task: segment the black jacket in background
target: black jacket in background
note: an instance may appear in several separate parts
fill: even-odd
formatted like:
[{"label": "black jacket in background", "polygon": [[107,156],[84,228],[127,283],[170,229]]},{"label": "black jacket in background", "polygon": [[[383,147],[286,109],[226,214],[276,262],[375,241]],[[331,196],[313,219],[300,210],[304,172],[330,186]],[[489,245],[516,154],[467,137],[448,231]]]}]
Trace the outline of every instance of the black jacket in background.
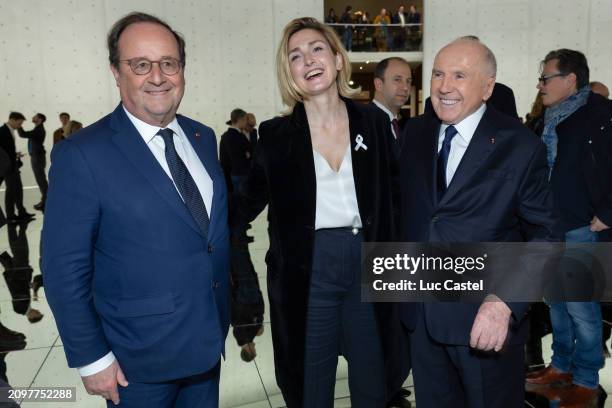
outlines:
[{"label": "black jacket in background", "polygon": [[558,137],[557,154],[550,181],[554,204],[560,220],[557,230],[561,233],[590,224],[592,217],[597,216],[605,225],[612,226],[612,101],[591,92],[587,103],[557,125],[556,130]]},{"label": "black jacket in background", "polygon": [[46,132],[43,124],[35,126],[31,131],[24,131],[21,127],[18,131],[20,137],[28,139],[28,150],[29,154],[34,155],[44,155],[46,152],[44,147],[44,143]]},{"label": "black jacket in background", "polygon": [[11,131],[7,124],[0,127],[0,146],[7,154],[11,162],[10,171],[11,171],[15,168],[16,160],[16,148],[14,139]]},{"label": "black jacket in background", "polygon": [[228,187],[232,191],[231,176],[246,176],[249,172],[251,167],[253,151],[251,142],[249,138],[241,132],[234,128],[230,127],[221,137],[219,152],[221,168],[223,169]]}]

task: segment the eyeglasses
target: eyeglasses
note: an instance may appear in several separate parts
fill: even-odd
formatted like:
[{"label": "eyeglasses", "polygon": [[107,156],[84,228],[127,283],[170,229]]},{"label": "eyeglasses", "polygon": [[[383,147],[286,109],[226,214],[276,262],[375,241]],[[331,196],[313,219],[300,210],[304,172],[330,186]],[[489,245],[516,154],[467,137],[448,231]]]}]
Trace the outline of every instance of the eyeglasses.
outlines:
[{"label": "eyeglasses", "polygon": [[540,76],[538,79],[538,83],[542,83],[542,85],[546,86],[548,81],[553,78],[558,77],[563,77],[569,75],[565,73],[556,73],[558,74],[544,75]]},{"label": "eyeglasses", "polygon": [[167,57],[156,61],[151,61],[145,58],[135,58],[127,60],[121,60],[118,62],[124,62],[128,63],[133,73],[137,75],[145,75],[150,73],[152,69],[153,64],[155,63],[159,64],[160,69],[163,74],[168,75],[173,75],[178,73],[183,65],[182,62],[174,58]]}]

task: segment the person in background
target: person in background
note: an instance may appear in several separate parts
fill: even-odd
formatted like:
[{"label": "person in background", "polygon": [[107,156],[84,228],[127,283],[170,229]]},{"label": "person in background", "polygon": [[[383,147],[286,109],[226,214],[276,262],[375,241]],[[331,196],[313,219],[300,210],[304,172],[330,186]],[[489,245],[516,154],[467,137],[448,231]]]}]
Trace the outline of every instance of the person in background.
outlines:
[{"label": "person in background", "polygon": [[40,202],[34,205],[34,209],[44,212],[44,207],[46,199],[48,184],[46,176],[46,151],[44,147],[44,142],[46,134],[44,127],[46,117],[43,113],[38,113],[31,119],[35,126],[31,131],[24,131],[21,127],[18,132],[20,137],[28,139],[28,152],[30,156],[31,165],[33,173],[41,194],[41,198]]},{"label": "person in background", "polygon": [[245,129],[244,130],[246,135],[248,135],[251,145],[252,151],[255,152],[256,147],[258,138],[257,123],[255,115],[252,113],[247,113]]},{"label": "person in background", "polygon": [[352,7],[353,6],[347,5],[344,12],[340,18],[340,23],[345,24],[343,28],[342,37],[342,42],[345,48],[348,52],[352,51],[352,46],[353,26],[350,24],[354,23],[351,15]]},{"label": "person in background", "polygon": [[402,126],[405,122],[400,116],[400,110],[408,100],[410,96],[412,84],[412,74],[410,66],[407,61],[399,57],[390,57],[379,62],[375,68],[374,77],[375,94],[372,103],[388,115],[391,127],[391,133],[393,137],[392,144],[394,152],[398,157],[401,150],[402,144]]},{"label": "person in background", "polygon": [[602,96],[607,99],[609,99],[610,92],[609,91],[608,87],[604,84],[600,82],[596,81],[592,81],[589,85],[592,91],[593,92]]},{"label": "person in background", "polygon": [[74,120],[70,120],[67,125],[66,128],[64,135],[64,139],[70,137],[83,128],[83,124],[81,122]]},{"label": "person in background", "polygon": [[388,26],[391,22],[390,18],[387,14],[387,10],[385,8],[381,8],[379,16],[378,14],[374,19],[373,24],[381,26],[376,28],[374,32],[374,36],[376,40],[377,50],[385,52],[388,48],[388,41],[390,37],[389,32]]},{"label": "person in background", "polygon": [[[11,112],[7,121],[4,125],[0,127],[0,148],[5,152],[8,159],[7,168],[4,176],[4,180],[6,184],[5,203],[6,219],[10,222],[18,222],[31,219],[35,216],[27,212],[23,204],[23,187],[20,172],[20,168],[24,165],[21,159],[22,153],[16,151],[15,140],[17,134],[22,125],[25,120],[25,116],[19,112]],[[0,221],[4,218],[0,216]]]},{"label": "person in background", "polygon": [[[579,51],[567,49],[549,51],[543,60],[537,86],[545,106],[544,121],[541,137],[547,148],[548,174],[556,211],[559,217],[556,229],[565,239],[568,248],[572,248],[572,243],[588,243],[600,241],[602,235],[612,227],[612,163],[609,159],[612,155],[612,102],[600,95],[593,93],[589,85],[589,68],[586,57]],[[551,399],[559,399],[562,407],[586,407],[598,400],[599,372],[604,362],[602,348],[602,322],[601,307],[598,301],[577,302],[570,299],[566,301],[549,301],[553,338],[552,346],[553,354],[550,366],[527,375],[527,384]]]},{"label": "person in background", "polygon": [[67,133],[68,129],[68,125],[70,121],[70,116],[67,112],[63,112],[59,114],[59,119],[61,123],[62,126],[54,131],[53,136],[53,143],[54,145],[65,138],[65,134]]}]

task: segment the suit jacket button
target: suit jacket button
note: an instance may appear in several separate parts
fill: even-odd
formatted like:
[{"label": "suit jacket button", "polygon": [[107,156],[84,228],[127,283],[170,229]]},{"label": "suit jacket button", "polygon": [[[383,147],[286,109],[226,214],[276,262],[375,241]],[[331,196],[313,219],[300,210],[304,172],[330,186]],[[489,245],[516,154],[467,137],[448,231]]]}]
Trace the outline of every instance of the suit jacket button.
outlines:
[{"label": "suit jacket button", "polygon": [[436,223],[439,219],[439,218],[438,216],[434,216],[431,221],[432,223]]},{"label": "suit jacket button", "polygon": [[215,281],[212,281],[212,287],[213,289],[217,289],[219,286],[219,282]]},{"label": "suit jacket button", "polygon": [[208,253],[212,253],[213,251],[213,246],[209,245],[208,244],[207,251]]}]

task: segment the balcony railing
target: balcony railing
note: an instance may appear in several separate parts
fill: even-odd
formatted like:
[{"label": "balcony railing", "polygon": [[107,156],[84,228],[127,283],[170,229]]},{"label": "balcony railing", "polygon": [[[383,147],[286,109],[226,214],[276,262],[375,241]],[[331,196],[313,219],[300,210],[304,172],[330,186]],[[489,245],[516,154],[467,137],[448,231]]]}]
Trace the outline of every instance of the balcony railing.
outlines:
[{"label": "balcony railing", "polygon": [[357,52],[369,52],[378,51],[382,52],[393,51],[405,52],[406,51],[422,51],[422,24],[360,24],[328,23],[327,25],[334,28],[341,39],[346,50]]}]

